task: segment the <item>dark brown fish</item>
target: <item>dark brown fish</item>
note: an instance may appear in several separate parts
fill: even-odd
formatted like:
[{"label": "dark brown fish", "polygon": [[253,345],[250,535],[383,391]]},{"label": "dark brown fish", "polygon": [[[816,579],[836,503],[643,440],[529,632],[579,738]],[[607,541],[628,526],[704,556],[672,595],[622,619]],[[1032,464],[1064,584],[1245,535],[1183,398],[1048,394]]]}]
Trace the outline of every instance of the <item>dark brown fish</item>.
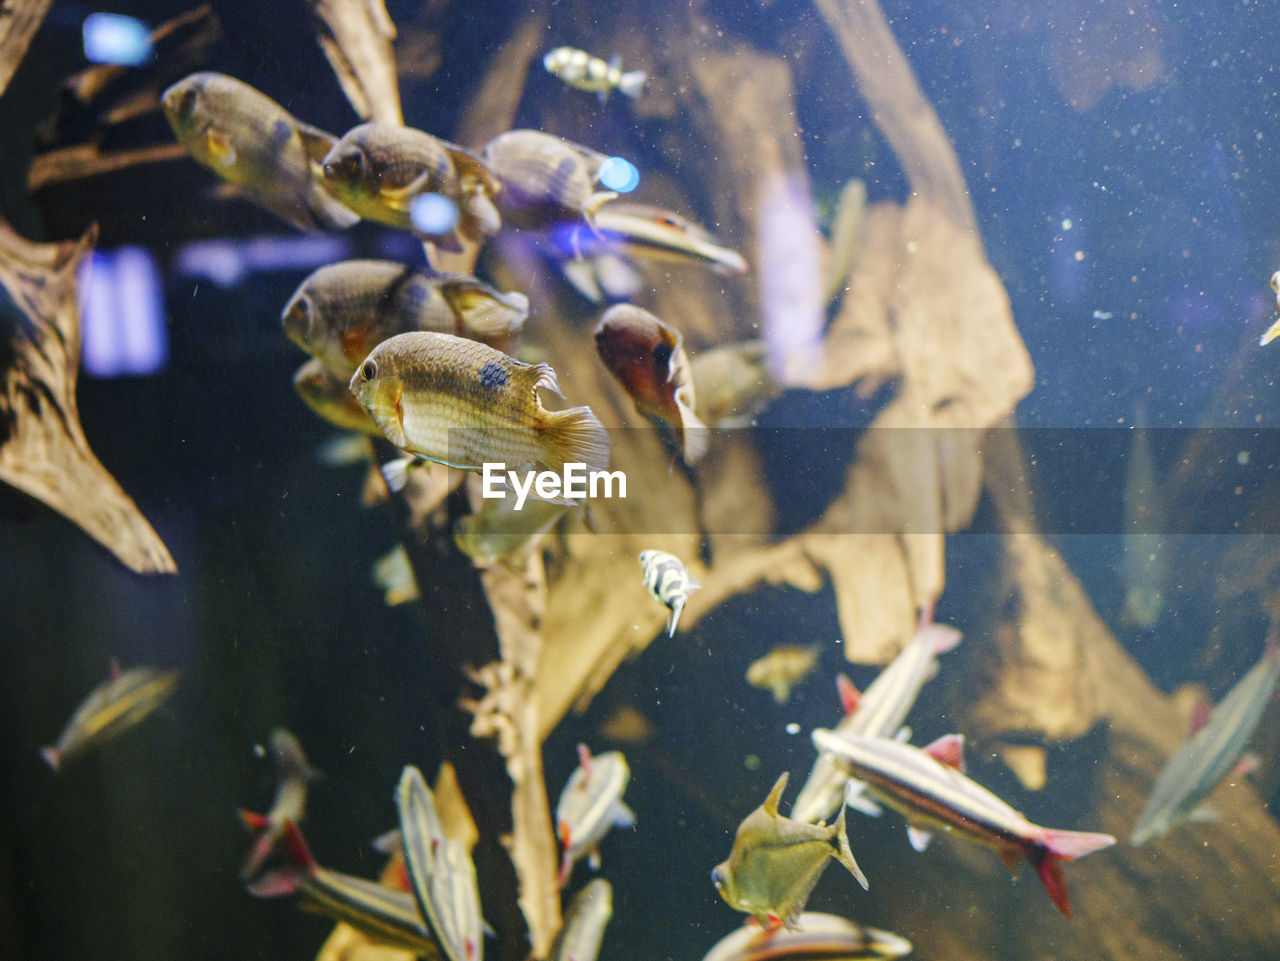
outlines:
[{"label": "dark brown fish", "polygon": [[708,441],[707,429],[694,412],[695,402],[693,380],[680,333],[645,310],[628,304],[618,304],[606,310],[595,330],[597,351],[605,365],[630,396],[641,413],[662,420],[678,432],[684,461],[692,467],[705,454]]}]

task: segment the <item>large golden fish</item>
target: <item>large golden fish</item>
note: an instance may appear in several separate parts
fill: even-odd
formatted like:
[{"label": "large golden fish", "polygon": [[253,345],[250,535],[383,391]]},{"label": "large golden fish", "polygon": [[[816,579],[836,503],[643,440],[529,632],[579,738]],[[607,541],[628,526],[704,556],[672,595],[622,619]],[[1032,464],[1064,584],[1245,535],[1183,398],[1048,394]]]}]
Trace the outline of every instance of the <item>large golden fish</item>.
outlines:
[{"label": "large golden fish", "polygon": [[347,380],[373,348],[395,334],[420,330],[450,333],[480,341],[502,351],[514,346],[528,313],[528,298],[520,292],[501,293],[473,277],[453,274],[431,274],[394,262],[375,260],[351,260],[323,266],[305,279],[288,302],[282,314],[283,331],[297,344]]},{"label": "large golden fish", "polygon": [[595,329],[595,339],[598,353],[605,365],[630,396],[641,413],[659,419],[671,426],[679,436],[682,455],[687,465],[695,465],[707,451],[708,432],[695,413],[694,385],[681,334],[649,312],[628,304],[617,304],[606,311]]},{"label": "large golden fish", "polygon": [[[416,232],[446,249],[461,250],[460,234],[475,242],[498,232],[502,223],[491,197],[500,190],[500,182],[478,157],[461,147],[416,129],[369,121],[346,132],[323,159],[323,177],[329,190],[356,213],[367,219]],[[459,216],[455,226],[438,234],[415,230],[411,210],[414,199],[431,192],[447,198],[457,206]]]},{"label": "large golden fish", "polygon": [[845,826],[845,810],[842,806],[837,822],[830,826],[814,825],[783,817],[778,812],[778,804],[788,779],[785,771],[778,779],[766,800],[739,825],[730,857],[712,871],[712,880],[724,900],[737,910],[750,914],[765,928],[793,927],[829,859],[835,859],[848,869],[865,889],[868,883],[850,851]]},{"label": "large golden fish", "polygon": [[561,392],[554,371],[547,364],[527,365],[478,342],[443,333],[417,332],[397,335],[377,346],[355,372],[350,385],[352,393],[394,445],[427,460],[467,470],[481,470],[485,463],[503,463],[508,470],[535,468],[561,472],[565,464],[585,464],[588,470],[605,470],[609,456],[609,438],[593,412],[585,406],[552,412],[543,407],[537,391]]},{"label": "large golden fish", "polygon": [[317,176],[319,163],[337,140],[334,136],[297,120],[273,100],[246,83],[218,72],[193,73],[164,91],[161,105],[178,141],[202,164],[230,183],[239,187],[264,207],[300,229],[343,228],[353,224],[360,218],[325,191]]}]

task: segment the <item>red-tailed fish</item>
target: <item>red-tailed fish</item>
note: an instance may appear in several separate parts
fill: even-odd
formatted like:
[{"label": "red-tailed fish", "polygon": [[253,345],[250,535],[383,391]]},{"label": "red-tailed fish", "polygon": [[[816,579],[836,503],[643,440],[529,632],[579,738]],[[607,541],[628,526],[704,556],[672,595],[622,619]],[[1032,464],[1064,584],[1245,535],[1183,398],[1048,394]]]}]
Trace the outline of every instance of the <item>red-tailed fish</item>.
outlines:
[{"label": "red-tailed fish", "polygon": [[278,779],[278,787],[272,806],[264,816],[242,808],[239,812],[242,822],[256,837],[241,871],[241,879],[247,881],[257,874],[269,855],[278,845],[287,822],[299,823],[304,817],[307,793],[310,781],[316,777],[315,771],[309,767],[305,754],[296,737],[284,728],[276,728],[270,733],[269,750],[275,763]]},{"label": "red-tailed fish", "polygon": [[556,831],[563,850],[558,883],[564,886],[576,861],[586,854],[593,868],[598,867],[600,859],[598,845],[612,827],[634,827],[636,817],[621,798],[631,777],[629,767],[621,752],[612,751],[593,756],[585,744],[578,746],[579,765],[571,775],[561,793],[556,809]]}]

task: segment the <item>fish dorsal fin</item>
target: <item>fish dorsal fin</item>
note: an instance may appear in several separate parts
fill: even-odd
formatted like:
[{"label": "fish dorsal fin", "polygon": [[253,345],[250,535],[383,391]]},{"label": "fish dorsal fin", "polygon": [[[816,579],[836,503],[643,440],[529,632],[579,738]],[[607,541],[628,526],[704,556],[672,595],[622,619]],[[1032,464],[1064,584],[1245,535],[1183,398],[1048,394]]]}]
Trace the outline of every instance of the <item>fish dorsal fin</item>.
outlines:
[{"label": "fish dorsal fin", "polygon": [[316,163],[321,163],[338,141],[335,136],[321,129],[294,119],[294,124],[309,159]]},{"label": "fish dorsal fin", "polygon": [[531,390],[535,393],[540,390],[546,390],[560,398],[564,397],[554,370],[548,365],[544,363],[533,365],[524,365],[521,371],[526,378],[532,381]]},{"label": "fish dorsal fin", "polygon": [[776,781],[774,786],[765,800],[762,806],[765,813],[771,817],[779,817],[778,807],[782,794],[785,789],[789,776],[789,772],[784,771]]},{"label": "fish dorsal fin", "polygon": [[490,195],[496,195],[501,189],[501,182],[493,172],[478,155],[458,145],[442,140],[442,145],[448,153],[464,190],[472,185],[477,185]]},{"label": "fish dorsal fin", "polygon": [[964,737],[961,733],[944,735],[925,747],[923,751],[935,760],[944,765],[963,773],[967,772],[963,754]]},{"label": "fish dorsal fin", "polygon": [[853,715],[858,709],[862,695],[847,675],[842,673],[837,675],[836,686],[842,708],[846,717]]}]

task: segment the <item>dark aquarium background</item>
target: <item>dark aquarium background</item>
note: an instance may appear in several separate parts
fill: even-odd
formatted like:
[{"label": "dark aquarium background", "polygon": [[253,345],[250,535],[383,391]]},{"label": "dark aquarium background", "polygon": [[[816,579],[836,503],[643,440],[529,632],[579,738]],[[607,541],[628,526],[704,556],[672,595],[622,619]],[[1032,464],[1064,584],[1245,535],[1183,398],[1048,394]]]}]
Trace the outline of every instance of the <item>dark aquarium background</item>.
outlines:
[{"label": "dark aquarium background", "polygon": [[[872,886],[865,893],[836,865],[825,873],[808,906],[902,934],[924,959],[1183,958],[1270,959],[1280,938],[1279,864],[1235,876],[1232,891],[1160,882],[1172,863],[1222,849],[1280,850],[1273,818],[1280,807],[1280,709],[1271,703],[1251,741],[1258,767],[1213,803],[1228,813],[1121,854],[1162,756],[1142,755],[1100,704],[1122,696],[1109,657],[1124,658],[1166,719],[1166,754],[1186,738],[1192,691],[1216,702],[1262,657],[1280,575],[1276,498],[1279,345],[1257,345],[1276,315],[1268,280],[1280,263],[1280,117],[1275,6],[1259,2],[881,2],[884,16],[955,153],[987,260],[1004,289],[1035,378],[1008,418],[970,426],[1016,439],[1028,471],[1020,486],[1047,554],[1018,555],[1006,502],[985,487],[969,523],[945,528],[945,583],[934,617],[965,632],[909,715],[913,745],[959,730],[969,738],[969,775],[1039,824],[1117,834],[1119,845],[1065,870],[1077,916],[1061,919],[1026,863],[1014,882],[993,854],[951,836],[913,852],[900,815],[849,815],[850,843]],[[224,189],[209,170],[177,155],[29,190],[31,163],[55,144],[171,145],[172,133],[154,105],[112,128],[72,107],[63,80],[86,68],[81,26],[94,5],[55,1],[0,101],[0,215],[32,241],[67,241],[98,222],[95,271],[114,280],[100,314],[82,306],[84,353],[76,398],[87,443],[170,549],[178,576],[133,574],[61,516],[0,484],[0,824],[0,956],[10,959],[308,959],[316,956],[333,922],[286,899],[252,898],[238,875],[249,841],[235,811],[269,806],[275,774],[259,749],[275,726],[295,732],[316,769],[302,830],[321,864],[372,879],[384,866],[369,840],[397,825],[393,793],[403,765],[458,764],[478,823],[510,830],[505,769],[489,742],[471,738],[454,701],[477,693],[461,674],[498,654],[480,583],[448,535],[410,543],[424,600],[391,608],[369,572],[415,523],[403,503],[362,505],[368,463],[327,465],[318,452],[338,432],[301,404],[290,383],[303,354],[280,333],[280,308],[316,266],[362,256],[426,263],[411,234],[367,222],[341,233],[303,233]],[[817,7],[801,0],[619,3],[390,0],[405,124],[471,146],[482,84],[499,82],[522,29],[537,39],[510,126],[540,129],[633,160],[643,177],[638,197],[678,210],[748,256],[746,278],[683,266],[647,267],[638,301],[685,330],[690,352],[760,333],[759,282],[777,263],[734,199],[735,169],[749,162],[709,135],[716,109],[692,98],[671,36],[690,22],[689,50],[767,58],[786,66],[816,230],[829,235],[846,181],[863,180],[868,208],[906,206],[916,192]],[[549,732],[541,749],[552,810],[583,743],[627,754],[635,830],[613,830],[600,847],[615,906],[600,958],[697,960],[741,922],[707,877],[782,770],[790,770],[789,805],[813,758],[808,731],[838,721],[837,672],[864,690],[900,643],[842,636],[842,595],[812,547],[805,563],[788,554],[715,599],[667,638],[654,601],[632,628],[638,650]],[[761,455],[723,468],[751,476],[766,502],[727,498],[697,484],[718,467],[687,469],[661,439],[647,465],[682,491],[635,490],[655,517],[693,503],[772,519],[764,551],[808,530],[836,495],[900,383],[890,376],[877,386],[787,387],[757,415]],[[339,135],[359,122],[319,44],[307,2],[213,2],[221,33],[199,65],[246,80],[307,122]],[[576,294],[553,264],[491,241],[475,272],[502,290],[528,289],[531,359],[551,361],[572,404],[588,395],[560,366],[595,363],[590,331],[603,308]],[[154,716],[54,775],[39,757],[112,662],[183,668],[177,692]],[[476,850],[490,958],[528,957],[512,869],[494,828]],[[633,103],[615,91],[604,103],[543,71],[541,53],[563,44],[650,71],[650,88]],[[625,575],[573,581],[583,630],[644,593],[634,555],[646,529],[608,529],[593,550],[613,550]],[[1073,612],[1037,662],[1012,664],[1008,644],[1035,606],[1007,586],[1033,564],[1045,564],[1044,595]],[[747,665],[782,643],[822,645],[816,668],[783,706],[743,680]],[[1035,708],[1089,714],[1089,723],[1027,721],[992,693],[1009,671],[1040,679]],[[1116,649],[1077,677],[1054,657],[1104,633]],[[108,7],[155,27],[192,7],[156,0]],[[915,328],[922,357],[966,351],[943,323]],[[710,567],[731,553],[708,527],[685,562]],[[752,118],[758,85],[720,93],[726,117]],[[575,571],[556,532],[543,543],[551,581]],[[1043,787],[1015,774],[1019,746],[1041,759]],[[1138,436],[1151,442],[1153,475],[1132,478]],[[1158,595],[1152,616],[1133,620],[1134,591]],[[1144,916],[1124,916],[1135,889],[1153,904]],[[579,864],[569,892],[592,875]]]}]

